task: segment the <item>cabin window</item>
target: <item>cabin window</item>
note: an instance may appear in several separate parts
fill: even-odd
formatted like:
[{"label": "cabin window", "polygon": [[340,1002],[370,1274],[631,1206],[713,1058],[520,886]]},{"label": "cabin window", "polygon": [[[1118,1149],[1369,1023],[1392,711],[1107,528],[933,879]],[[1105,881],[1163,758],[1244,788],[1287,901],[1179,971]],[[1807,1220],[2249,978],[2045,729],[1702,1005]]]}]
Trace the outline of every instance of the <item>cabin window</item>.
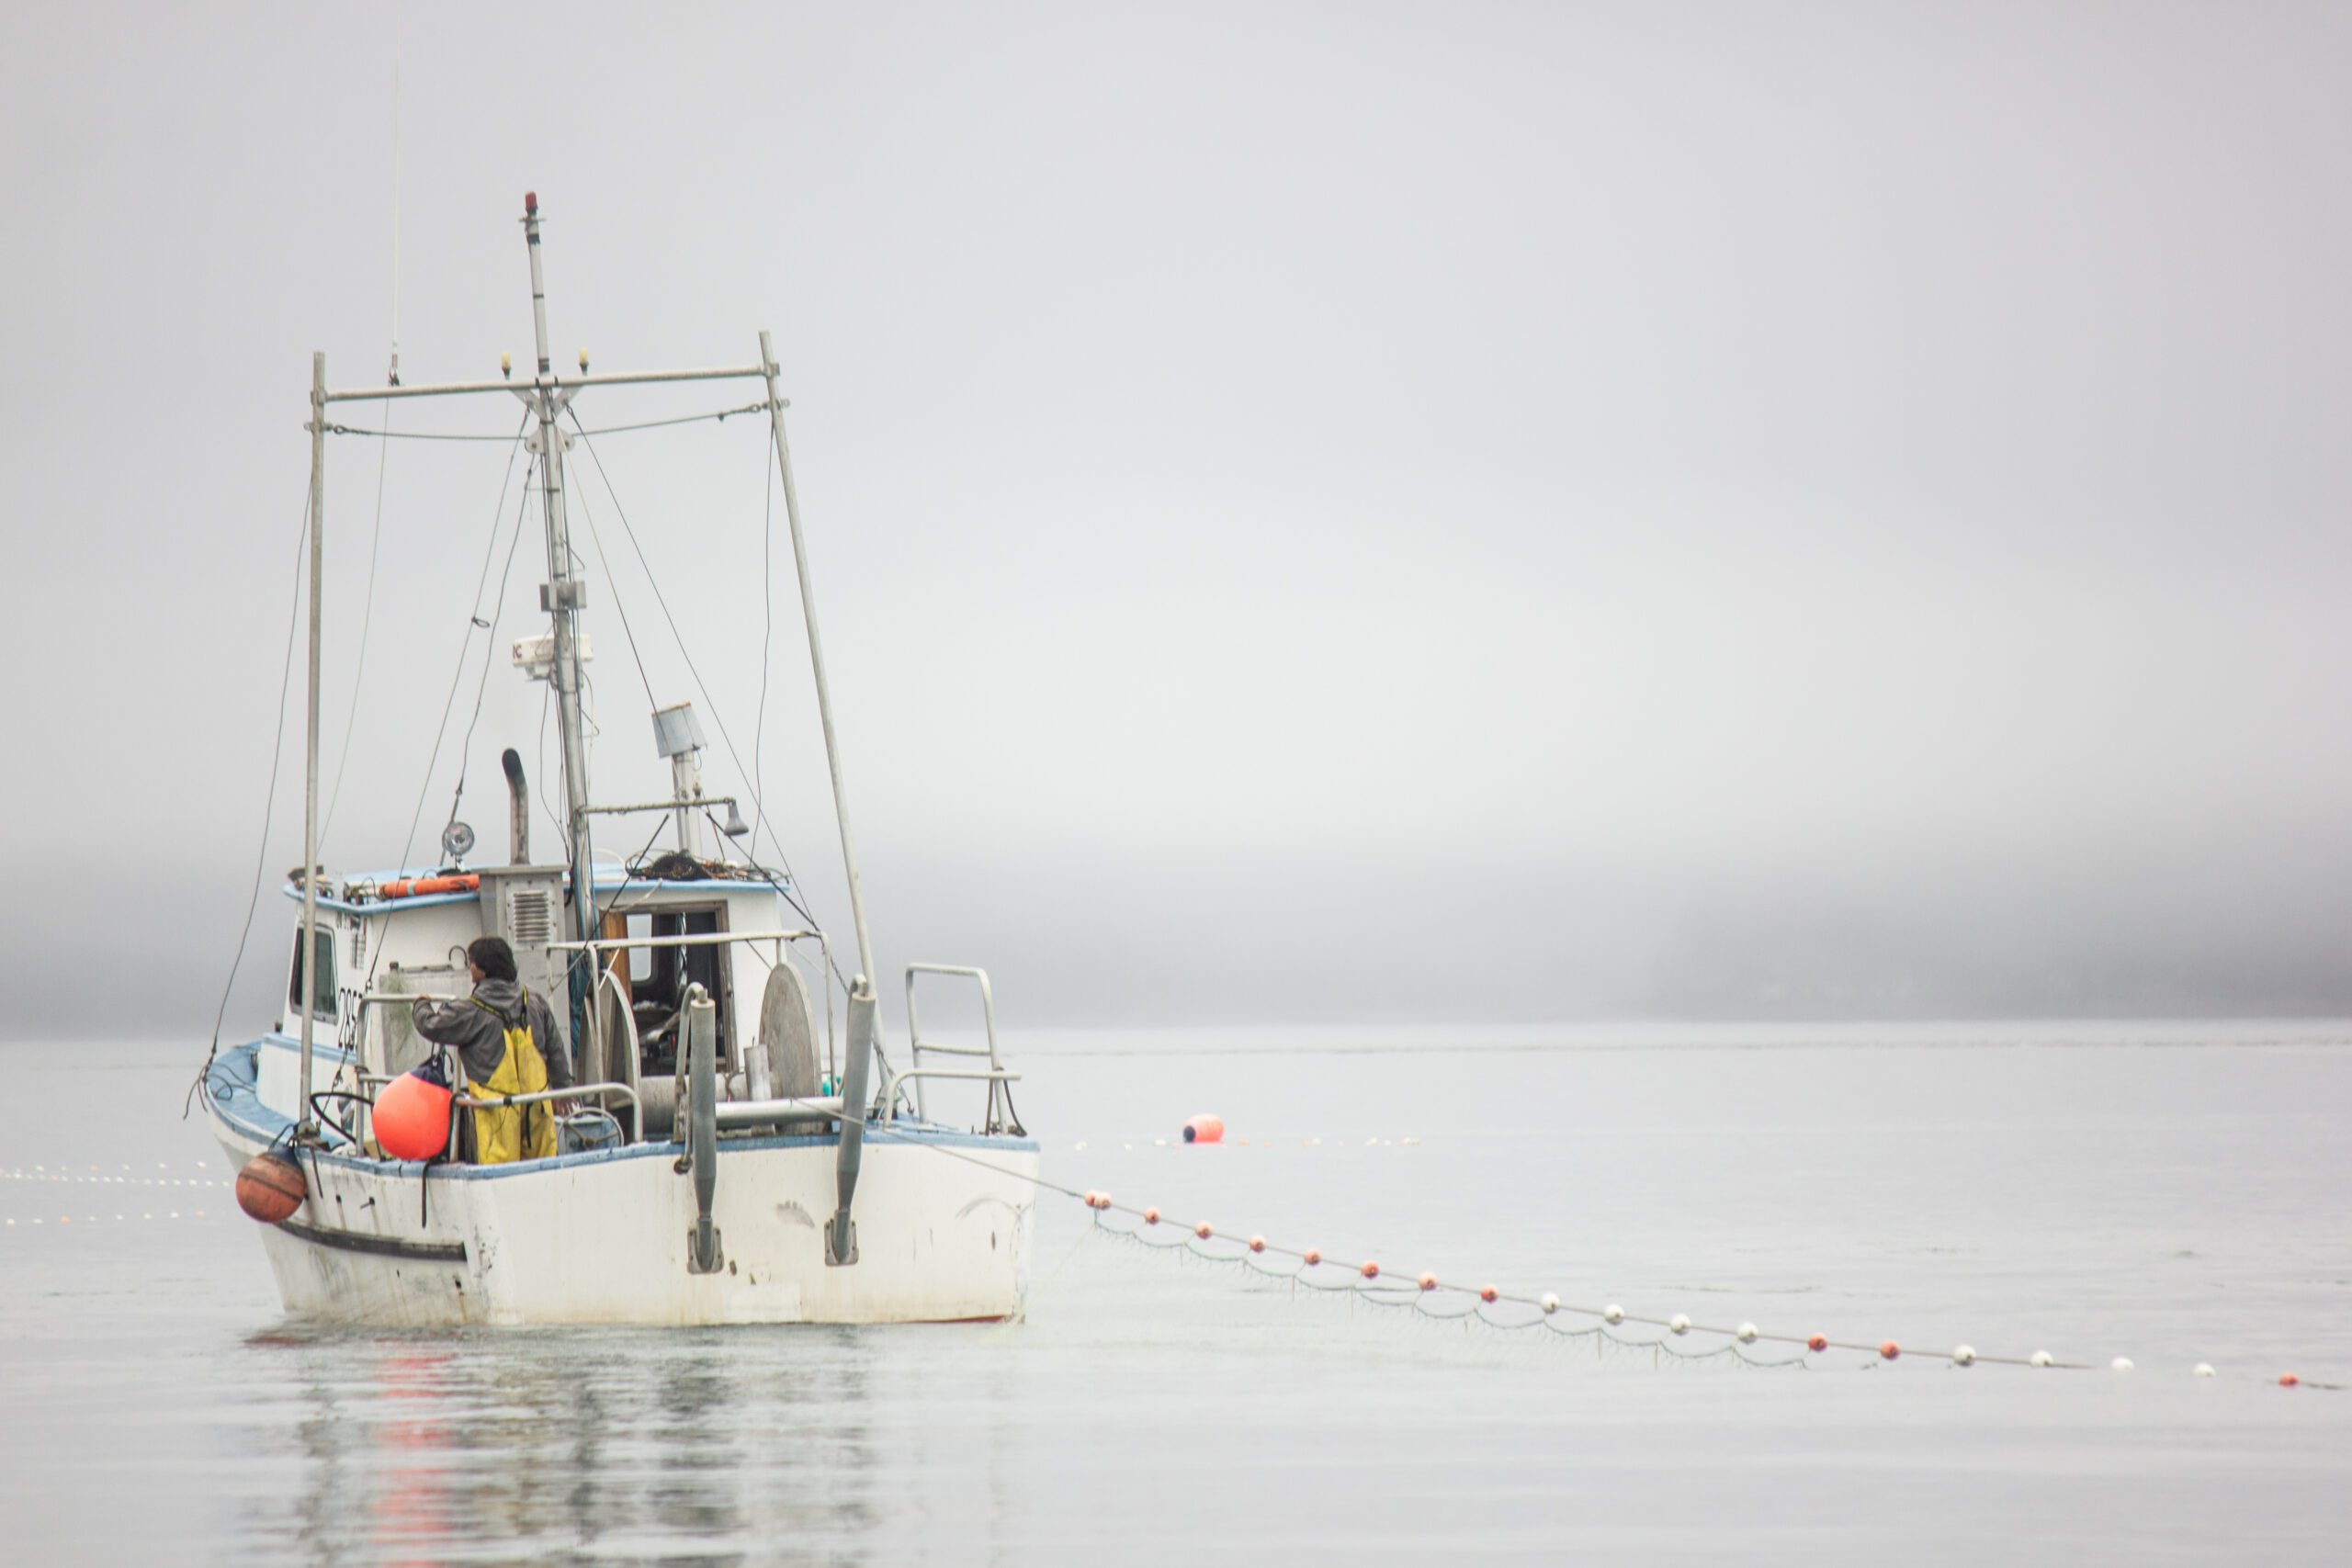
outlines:
[{"label": "cabin window", "polygon": [[[313,928],[314,971],[311,1012],[313,1017],[331,1020],[336,1016],[336,948],[332,929],[322,925]],[[299,1010],[302,1004],[302,961],[301,940],[298,932],[289,980],[288,1005]]]}]

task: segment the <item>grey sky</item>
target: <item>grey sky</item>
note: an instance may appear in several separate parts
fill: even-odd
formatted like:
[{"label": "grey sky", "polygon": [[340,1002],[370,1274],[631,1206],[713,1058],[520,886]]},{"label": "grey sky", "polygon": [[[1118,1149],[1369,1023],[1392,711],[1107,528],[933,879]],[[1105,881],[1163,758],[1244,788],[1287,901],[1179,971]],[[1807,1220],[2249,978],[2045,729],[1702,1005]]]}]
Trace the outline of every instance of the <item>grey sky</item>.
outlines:
[{"label": "grey sky", "polygon": [[[391,321],[394,55],[401,68],[400,332],[407,379],[483,376],[530,346],[519,197],[541,193],[557,352],[609,368],[743,360],[775,329],[882,956],[989,964],[1012,1019],[1042,1021],[2352,1010],[2347,430],[2352,430],[2352,12],[2297,6],[746,7],[696,11],[408,6],[391,8],[49,7],[18,15],[0,76],[8,243],[0,257],[0,494],[6,502],[5,848],[21,896],[5,920],[14,1030],[99,1026],[201,1028],[236,934],[259,823],[305,474],[309,352],[344,386],[381,379]],[[501,483],[501,447],[397,443],[390,452],[361,718],[326,852],[337,864],[389,864],[413,814]],[[740,421],[597,447],[747,758],[762,643],[760,427]],[[600,797],[661,787],[625,608],[658,700],[696,696],[591,465],[573,460],[615,573],[593,565]],[[822,914],[842,914],[788,557],[779,542],[768,794]],[[340,437],[330,451],[328,772],[342,744],[377,491],[378,443]],[[500,660],[488,682],[463,815],[502,845],[496,750],[537,750],[539,700]],[[288,925],[275,874],[299,859],[299,693],[285,773],[244,1022],[278,981]],[[582,400],[591,425],[724,404],[684,393]],[[541,552],[524,539],[498,637],[536,627]],[[410,429],[507,431],[517,411],[408,406]],[[455,776],[445,764],[424,808],[429,843]]]}]

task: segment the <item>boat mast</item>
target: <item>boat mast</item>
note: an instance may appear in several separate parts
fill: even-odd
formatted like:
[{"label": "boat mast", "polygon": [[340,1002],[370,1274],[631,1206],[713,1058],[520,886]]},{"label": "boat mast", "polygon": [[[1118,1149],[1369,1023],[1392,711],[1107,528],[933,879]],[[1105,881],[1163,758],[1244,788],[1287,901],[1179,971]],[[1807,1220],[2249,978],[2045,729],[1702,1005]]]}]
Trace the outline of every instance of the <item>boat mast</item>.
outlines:
[{"label": "boat mast", "polygon": [[870,979],[875,972],[846,801],[842,763],[836,739],[808,565],[782,417],[784,403],[777,387],[778,367],[773,355],[769,332],[759,333],[763,372],[768,393],[768,405],[793,548],[838,824],[861,973]]},{"label": "boat mast", "polygon": [[[573,575],[563,493],[563,437],[557,423],[577,389],[561,387],[552,374],[545,303],[537,202],[535,193],[526,193],[524,222],[530,267],[537,374],[527,395],[517,389],[537,417],[549,580],[541,589],[542,607],[550,614],[555,645],[551,677],[556,685],[567,801],[572,904],[577,939],[594,942],[599,934],[591,873],[589,790],[577,642],[577,615],[585,603],[584,583]],[[575,973],[571,989],[580,992],[580,978]]]},{"label": "boat mast", "polygon": [[317,852],[321,682],[323,472],[326,426],[323,352],[314,352],[311,407],[311,460],[309,536],[309,606],[304,838],[302,870],[302,927],[300,941],[300,1062],[296,1139],[303,1144],[316,1141],[317,1132],[312,1111],[315,978],[317,957]]}]

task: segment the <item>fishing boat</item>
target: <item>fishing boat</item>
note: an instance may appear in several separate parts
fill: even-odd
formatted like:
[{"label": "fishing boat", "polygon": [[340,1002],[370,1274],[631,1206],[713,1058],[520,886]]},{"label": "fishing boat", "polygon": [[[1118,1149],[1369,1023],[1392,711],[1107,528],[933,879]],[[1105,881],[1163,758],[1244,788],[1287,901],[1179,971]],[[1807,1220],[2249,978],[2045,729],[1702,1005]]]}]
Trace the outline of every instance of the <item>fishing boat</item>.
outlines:
[{"label": "fishing boat", "polygon": [[[282,1011],[266,1034],[212,1053],[199,1077],[211,1130],[231,1160],[289,1314],[362,1325],[854,1323],[994,1319],[1012,1313],[1024,1290],[1039,1151],[1015,1113],[985,972],[916,963],[904,970],[908,1038],[895,1063],[880,1039],[875,968],[774,354],[765,331],[752,366],[592,374],[559,375],[550,363],[538,203],[526,195],[524,216],[537,353],[535,376],[424,385],[329,389],[322,354],[311,365],[304,859],[284,889],[300,908]],[[517,750],[503,750],[510,818],[505,863],[481,863],[471,829],[451,817],[436,863],[353,872],[320,865],[321,616],[328,439],[338,403],[519,398],[551,570],[538,594],[548,629],[513,643],[517,676],[548,682],[561,741],[563,856],[541,863],[531,852],[528,783]],[[672,763],[669,799],[596,803],[582,698],[588,587],[568,536],[567,462],[582,401],[662,383],[756,382],[785,500],[845,876],[856,968],[847,976],[784,870],[760,865],[736,795],[705,794],[700,716],[685,702],[652,714],[656,750]],[[568,1039],[577,1081],[569,1088],[485,1095],[413,1026],[413,1003],[468,996],[467,944],[485,935],[505,939],[524,987],[547,998]],[[497,1163],[469,1163],[464,1131],[473,1111],[534,1109],[560,1122],[556,1153]],[[423,1073],[451,1086],[438,1153],[401,1158],[377,1113]],[[916,1022],[917,983],[976,989],[985,1040],[925,1041]],[[653,813],[674,842],[617,861],[591,841],[596,818]],[[929,1085],[958,1079],[984,1109],[967,1127],[926,1115]]]}]

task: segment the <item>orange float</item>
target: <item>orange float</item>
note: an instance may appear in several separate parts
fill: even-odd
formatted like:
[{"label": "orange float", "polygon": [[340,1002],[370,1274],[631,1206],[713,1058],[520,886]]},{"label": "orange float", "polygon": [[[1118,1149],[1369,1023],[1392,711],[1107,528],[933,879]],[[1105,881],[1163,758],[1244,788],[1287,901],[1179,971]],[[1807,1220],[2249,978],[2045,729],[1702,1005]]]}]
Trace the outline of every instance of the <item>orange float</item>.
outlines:
[{"label": "orange float", "polygon": [[379,897],[390,899],[479,890],[480,877],[474,874],[397,879],[380,885],[378,890]]},{"label": "orange float", "polygon": [[1185,1144],[1217,1144],[1223,1142],[1224,1125],[1220,1118],[1211,1113],[1193,1116],[1184,1123],[1182,1137]]},{"label": "orange float", "polygon": [[288,1218],[306,1198],[306,1183],[300,1167],[288,1157],[273,1150],[254,1156],[240,1170],[235,1182],[235,1195],[241,1209],[252,1218],[264,1224],[277,1224]]},{"label": "orange float", "polygon": [[447,1147],[452,1090],[411,1072],[396,1077],[379,1091],[373,1105],[371,1121],[377,1144],[391,1157],[403,1160],[427,1160],[440,1156]]}]

